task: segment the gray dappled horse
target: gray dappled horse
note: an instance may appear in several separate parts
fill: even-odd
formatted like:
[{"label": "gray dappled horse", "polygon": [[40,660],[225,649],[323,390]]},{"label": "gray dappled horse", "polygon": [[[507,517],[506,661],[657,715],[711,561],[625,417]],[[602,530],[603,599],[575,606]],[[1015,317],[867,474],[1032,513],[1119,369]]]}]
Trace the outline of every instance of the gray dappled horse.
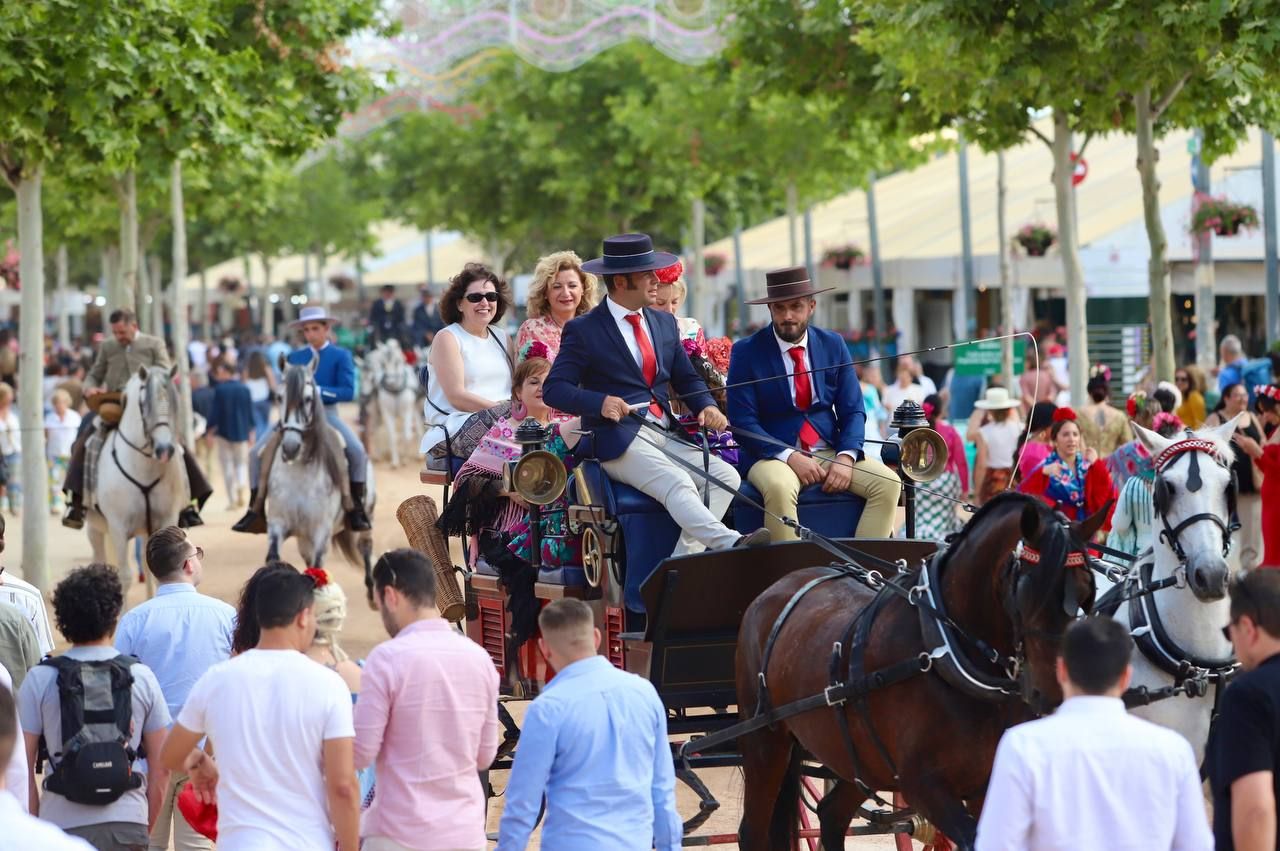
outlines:
[{"label": "gray dappled horse", "polygon": [[[268,560],[279,559],[281,544],[291,536],[296,536],[300,553],[307,567],[322,567],[331,542],[355,565],[363,568],[367,595],[372,600],[372,532],[353,532],[346,528],[340,484],[346,480],[345,459],[341,452],[326,452],[326,445],[341,444],[336,435],[322,431],[331,429],[325,420],[319,388],[314,381],[314,370],[319,358],[314,357],[307,365],[288,364],[284,370],[282,408],[279,425],[282,434],[270,472],[266,513],[268,541]],[[372,466],[370,462],[364,508],[371,517],[376,499]]]}]

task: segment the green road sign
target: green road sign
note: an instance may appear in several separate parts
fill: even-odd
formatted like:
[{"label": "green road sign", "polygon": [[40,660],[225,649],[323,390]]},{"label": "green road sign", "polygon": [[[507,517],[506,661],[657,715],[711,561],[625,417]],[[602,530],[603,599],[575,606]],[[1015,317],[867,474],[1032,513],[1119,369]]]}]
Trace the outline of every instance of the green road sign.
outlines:
[{"label": "green road sign", "polygon": [[[955,349],[955,373],[959,375],[978,375],[987,376],[999,374],[1002,370],[1002,340],[989,340],[974,343]],[[1013,341],[1013,365],[1015,374],[1023,373],[1026,345],[1026,338],[1018,338]]]}]

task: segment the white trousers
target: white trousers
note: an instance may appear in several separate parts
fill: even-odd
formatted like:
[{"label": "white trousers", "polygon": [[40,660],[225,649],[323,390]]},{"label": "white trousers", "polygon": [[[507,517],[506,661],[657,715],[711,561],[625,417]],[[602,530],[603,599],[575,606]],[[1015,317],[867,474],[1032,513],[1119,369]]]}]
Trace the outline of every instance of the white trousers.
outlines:
[{"label": "white trousers", "polygon": [[220,466],[223,474],[228,502],[233,504],[240,489],[249,489],[249,445],[247,441],[232,442],[220,437],[215,437]]},{"label": "white trousers", "polygon": [[[728,549],[742,534],[726,527],[721,521],[733,498],[732,494],[707,482],[674,462],[657,448],[656,444],[700,469],[704,464],[701,450],[643,427],[636,438],[622,455],[612,460],[603,462],[602,467],[611,478],[634,487],[662,504],[683,531],[673,553],[677,555],[699,552],[705,549]],[[711,454],[709,470],[711,475],[736,490],[740,483],[740,476],[734,468],[716,456]],[[708,491],[710,508],[703,503],[703,491]]]}]

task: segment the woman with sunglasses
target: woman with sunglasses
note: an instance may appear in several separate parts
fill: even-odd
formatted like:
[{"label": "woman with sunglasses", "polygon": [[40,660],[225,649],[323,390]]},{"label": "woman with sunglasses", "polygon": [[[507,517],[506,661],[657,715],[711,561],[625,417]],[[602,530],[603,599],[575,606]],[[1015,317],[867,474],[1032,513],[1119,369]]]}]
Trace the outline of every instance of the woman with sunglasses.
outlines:
[{"label": "woman with sunglasses", "polygon": [[444,470],[446,455],[465,459],[497,417],[506,415],[509,410],[512,382],[512,357],[508,335],[501,327],[494,327],[501,319],[510,303],[508,284],[487,266],[469,262],[451,281],[441,300],[440,313],[447,325],[434,339],[428,359],[429,375],[424,412],[428,428],[419,450],[428,456],[428,466]]},{"label": "woman with sunglasses", "polygon": [[1178,369],[1175,375],[1175,383],[1182,396],[1182,401],[1175,412],[1179,419],[1189,428],[1196,430],[1204,424],[1207,414],[1205,395],[1206,381],[1204,374],[1197,366],[1189,365]]}]

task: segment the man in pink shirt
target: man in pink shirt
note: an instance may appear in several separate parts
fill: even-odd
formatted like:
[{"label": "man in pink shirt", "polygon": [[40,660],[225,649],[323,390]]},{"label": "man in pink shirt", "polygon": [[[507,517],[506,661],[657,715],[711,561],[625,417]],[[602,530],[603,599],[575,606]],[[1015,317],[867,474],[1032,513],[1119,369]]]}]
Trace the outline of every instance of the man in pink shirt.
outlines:
[{"label": "man in pink shirt", "polygon": [[355,762],[358,770],[374,764],[377,780],[375,797],[362,822],[363,851],[480,851],[485,848],[485,798],[479,774],[492,764],[498,745],[497,701],[499,677],[488,654],[445,622],[437,611],[435,578],[427,558],[410,548],[386,552],[374,566],[373,577],[383,624],[393,639],[379,645],[369,654],[362,675],[362,688],[355,710]]}]

